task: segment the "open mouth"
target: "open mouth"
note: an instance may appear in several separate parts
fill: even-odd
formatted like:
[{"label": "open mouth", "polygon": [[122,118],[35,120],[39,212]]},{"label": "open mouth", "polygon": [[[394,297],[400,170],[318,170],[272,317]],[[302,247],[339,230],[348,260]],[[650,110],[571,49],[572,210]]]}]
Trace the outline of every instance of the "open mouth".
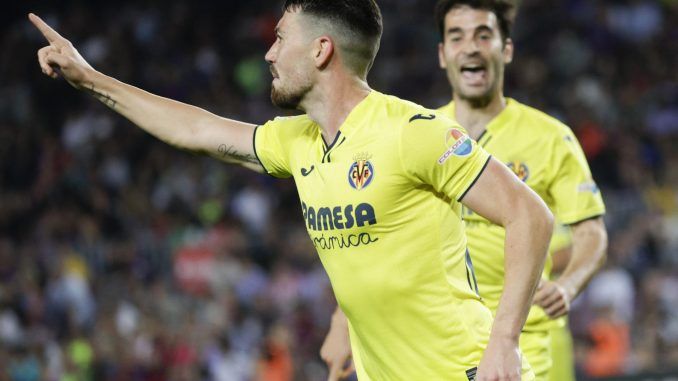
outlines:
[{"label": "open mouth", "polygon": [[480,82],[483,82],[486,77],[486,65],[478,63],[474,63],[472,64],[466,64],[461,66],[461,74],[462,78],[471,84],[480,84]]}]

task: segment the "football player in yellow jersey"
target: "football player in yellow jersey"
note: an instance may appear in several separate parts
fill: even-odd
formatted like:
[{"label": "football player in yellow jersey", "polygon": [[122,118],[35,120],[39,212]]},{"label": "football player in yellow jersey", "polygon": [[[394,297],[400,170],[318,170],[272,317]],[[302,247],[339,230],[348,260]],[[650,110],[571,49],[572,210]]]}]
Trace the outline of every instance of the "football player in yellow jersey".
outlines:
[{"label": "football player in yellow jersey", "polygon": [[[521,348],[539,379],[547,380],[552,363],[550,351],[550,331],[555,319],[568,313],[571,303],[604,262],[608,236],[602,218],[605,210],[601,195],[592,177],[584,155],[572,131],[554,118],[503,96],[504,66],[512,61],[513,45],[509,35],[514,11],[509,2],[500,0],[439,0],[436,10],[436,17],[442,41],[439,45],[439,60],[453,89],[453,100],[439,111],[458,121],[483,147],[513,170],[516,175],[542,197],[560,222],[570,226],[572,231],[572,245],[571,258],[557,281],[549,281],[549,273],[545,271],[521,338]],[[495,265],[502,254],[503,230],[475,213],[467,207],[464,212],[469,248],[476,267],[480,292],[486,302],[494,312],[503,287],[503,269]]]},{"label": "football player in yellow jersey", "polygon": [[[439,59],[453,89],[453,101],[439,110],[443,114],[458,121],[482,147],[508,166],[518,177],[540,195],[558,218],[572,228],[573,241],[571,258],[558,281],[550,281],[546,270],[521,338],[521,349],[540,380],[547,380],[552,361],[550,354],[550,329],[556,319],[568,313],[572,301],[604,262],[607,243],[606,230],[601,217],[605,210],[599,190],[592,178],[584,155],[572,131],[566,126],[547,115],[503,95],[504,66],[512,61],[513,45],[509,35],[515,10],[510,2],[497,0],[440,0],[436,8],[436,17],[442,41],[439,45]],[[504,230],[473,212],[472,207],[464,209],[468,244],[475,268],[480,294],[488,306],[495,312],[506,283],[502,258],[505,247]],[[348,348],[342,344],[342,311],[336,310],[330,331],[321,351],[322,356],[329,364],[338,364],[349,355]]]},{"label": "football player in yellow jersey", "polygon": [[[300,195],[302,215],[310,237],[329,276],[336,297],[350,324],[351,345],[361,360],[361,380],[532,380],[535,376],[521,356],[517,343],[542,271],[554,218],[542,200],[501,163],[488,155],[450,119],[412,103],[371,90],[365,80],[378,48],[382,29],[380,12],[374,0],[288,0],[275,31],[277,39],[266,55],[273,76],[271,98],[277,106],[305,111],[299,117],[279,118],[259,126],[218,117],[198,108],[153,95],[95,71],[70,43],[35,15],[28,16],[50,43],[38,51],[38,60],[46,76],[62,76],[73,86],[88,93],[151,134],[172,145],[280,177],[294,177]],[[461,204],[505,227],[505,285],[494,319],[478,295],[461,218]]]}]

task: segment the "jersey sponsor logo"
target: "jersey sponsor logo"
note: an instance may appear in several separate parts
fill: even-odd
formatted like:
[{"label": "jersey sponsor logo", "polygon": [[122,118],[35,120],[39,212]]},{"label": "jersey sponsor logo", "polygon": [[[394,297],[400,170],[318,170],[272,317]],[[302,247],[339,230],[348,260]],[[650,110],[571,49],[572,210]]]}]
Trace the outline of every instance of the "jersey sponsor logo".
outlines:
[{"label": "jersey sponsor logo", "polygon": [[357,190],[361,190],[370,185],[374,177],[374,167],[370,161],[371,155],[365,153],[361,153],[354,156],[354,163],[350,166],[348,174],[348,180],[351,187]]},{"label": "jersey sponsor logo", "polygon": [[515,161],[507,163],[506,164],[507,166],[521,181],[526,182],[529,177],[530,173],[528,166],[524,163],[522,162]]},{"label": "jersey sponsor logo", "polygon": [[307,226],[307,230],[322,231],[350,229],[354,227],[362,227],[366,225],[373,225],[377,223],[375,212],[373,206],[368,203],[361,203],[356,205],[352,205],[328,207],[316,207],[310,206],[302,201],[302,214]]},{"label": "jersey sponsor logo", "polygon": [[472,152],[473,147],[471,139],[461,131],[455,128],[452,128],[447,131],[445,135],[445,143],[448,148],[438,160],[438,164],[442,165],[452,156],[464,157],[468,155]]},{"label": "jersey sponsor logo", "polygon": [[409,123],[410,123],[416,120],[432,120],[436,118],[437,117],[433,114],[426,114],[428,115],[420,114],[416,114],[409,119]]},{"label": "jersey sponsor logo", "polygon": [[599,187],[598,189],[596,182],[590,181],[578,185],[578,192],[589,192],[595,194],[599,191]]},{"label": "jersey sponsor logo", "polygon": [[373,238],[369,232],[361,232],[363,233],[351,234],[338,234],[325,236],[325,234],[322,234],[318,237],[312,237],[313,245],[318,249],[328,250],[341,249],[361,246],[365,246],[378,241],[378,238],[374,237]]},{"label": "jersey sponsor logo", "polygon": [[[377,221],[374,209],[369,203],[362,203],[355,205],[351,205],[328,207],[314,207],[308,205],[302,200],[302,214],[307,226],[309,233],[313,231],[319,231],[323,233],[318,236],[311,235],[314,246],[318,249],[328,250],[341,249],[368,245],[377,241],[378,237],[373,237],[370,232],[345,233],[336,231],[377,224]],[[329,232],[327,236],[324,232]]]}]

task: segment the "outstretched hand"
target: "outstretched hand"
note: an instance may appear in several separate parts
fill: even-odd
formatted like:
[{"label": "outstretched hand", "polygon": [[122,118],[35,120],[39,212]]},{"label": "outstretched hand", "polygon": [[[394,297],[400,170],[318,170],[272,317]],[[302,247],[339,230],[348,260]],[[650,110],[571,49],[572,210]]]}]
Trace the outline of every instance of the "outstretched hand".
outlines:
[{"label": "outstretched hand", "polygon": [[88,73],[94,70],[85,60],[74,47],[71,42],[63,37],[35,14],[31,13],[28,16],[29,20],[33,23],[50,44],[38,50],[38,60],[43,73],[53,78],[57,78],[60,74],[73,86],[78,89],[83,87],[87,77]]}]

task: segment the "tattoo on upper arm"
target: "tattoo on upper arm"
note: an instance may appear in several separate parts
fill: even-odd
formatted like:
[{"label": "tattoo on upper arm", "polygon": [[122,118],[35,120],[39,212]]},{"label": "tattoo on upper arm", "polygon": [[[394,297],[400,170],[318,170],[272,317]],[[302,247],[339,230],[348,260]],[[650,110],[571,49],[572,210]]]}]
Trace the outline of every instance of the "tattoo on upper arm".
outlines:
[{"label": "tattoo on upper arm", "polygon": [[95,88],[93,83],[85,83],[84,87],[85,91],[93,96],[110,108],[115,109],[117,101],[112,98],[109,94],[103,93]]},{"label": "tattoo on upper arm", "polygon": [[256,164],[260,164],[258,160],[254,155],[244,153],[240,153],[231,145],[221,144],[218,148],[218,152],[222,158],[230,157],[238,161]]}]

